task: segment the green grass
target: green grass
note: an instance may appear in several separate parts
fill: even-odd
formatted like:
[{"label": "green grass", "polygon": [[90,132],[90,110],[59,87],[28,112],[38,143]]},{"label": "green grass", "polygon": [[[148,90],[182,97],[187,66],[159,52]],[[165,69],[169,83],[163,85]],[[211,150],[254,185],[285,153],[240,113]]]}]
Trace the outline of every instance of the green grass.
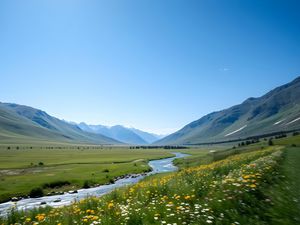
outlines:
[{"label": "green grass", "polygon": [[224,146],[218,146],[218,148],[214,149],[210,147],[210,148],[206,149],[200,148],[202,149],[192,149],[182,150],[180,151],[191,155],[191,156],[185,158],[177,159],[174,161],[175,165],[179,167],[180,169],[185,168],[201,165],[212,163],[212,162],[224,159],[232,155],[239,154],[247,152],[254,151],[269,147],[264,143],[255,143],[257,144],[253,144],[236,148],[232,148],[232,146],[228,147]]},{"label": "green grass", "polygon": [[126,148],[113,148],[109,149],[104,147],[103,149],[58,149],[28,149],[14,150],[0,149],[0,169],[15,168],[22,168],[31,167],[31,163],[36,164],[43,162],[45,166],[55,166],[69,164],[82,164],[86,163],[90,164],[121,163],[130,162],[134,160],[143,159],[150,159],[164,157],[168,156],[172,156],[172,154],[165,150],[138,150]]},{"label": "green grass", "polygon": [[[0,201],[5,201],[14,196],[26,196],[32,188],[41,187],[47,183],[67,180],[71,184],[54,190],[44,189],[46,193],[53,191],[62,191],[81,188],[86,180],[92,185],[108,183],[113,178],[121,175],[133,173],[142,173],[150,169],[147,163],[149,159],[155,159],[173,156],[170,152],[163,150],[133,150],[126,148],[108,148],[88,150],[89,149],[41,149],[35,148],[29,149],[14,150],[0,149]],[[44,166],[38,166],[41,161]]]},{"label": "green grass", "polygon": [[[185,149],[180,151],[192,155],[184,159],[175,161],[181,167],[179,172],[160,174],[148,177],[141,182],[129,187],[124,187],[100,198],[89,198],[66,207],[53,209],[48,207],[24,212],[12,212],[7,219],[0,219],[0,224],[12,224],[16,223],[29,224],[36,222],[47,225],[60,223],[65,224],[90,224],[100,222],[105,225],[118,224],[141,224],[148,225],[175,224],[179,225],[188,224],[192,225],[205,224],[231,224],[286,225],[299,224],[300,220],[300,147],[291,147],[291,142],[298,146],[298,136],[274,140],[274,146],[267,146],[266,142],[237,148],[219,149],[212,153],[210,149]],[[133,158],[126,154],[124,161],[110,165],[117,166],[124,165],[131,170],[130,164],[134,166],[134,160],[141,157]],[[81,173],[88,172],[83,176],[88,176],[96,164],[92,162],[78,165],[90,166]],[[54,163],[50,157],[46,162],[58,168],[65,165]],[[114,160],[115,156],[108,157],[113,150],[108,150],[107,157]],[[68,166],[77,164],[72,164],[73,160],[70,160]],[[116,153],[125,149],[115,149]],[[102,165],[109,165],[104,160]],[[144,161],[136,161],[142,165]],[[129,161],[125,160],[126,157],[130,157]],[[81,156],[82,160],[86,160]]]},{"label": "green grass", "polygon": [[274,141],[275,144],[280,145],[290,146],[294,144],[295,145],[300,146],[300,135],[295,135],[297,136],[290,136],[288,137],[275,140]]},{"label": "green grass", "polygon": [[260,204],[264,199],[262,190],[273,181],[272,173],[276,170],[281,157],[281,152],[274,147],[273,149],[255,151],[232,156],[208,165],[204,165],[184,169],[180,172],[169,174],[165,176],[148,179],[130,187],[126,187],[115,191],[101,198],[92,198],[81,201],[70,206],[56,209],[37,209],[26,213],[20,212],[15,212],[9,216],[8,220],[2,221],[6,224],[29,221],[28,224],[32,224],[37,221],[41,224],[90,224],[94,221],[103,224],[143,224],[147,225],[154,224],[195,224],[268,224],[269,219],[264,217],[266,204]]},{"label": "green grass", "polygon": [[270,217],[271,223],[281,225],[279,224],[289,225],[300,224],[300,175],[300,147],[287,147],[284,152],[284,157],[278,171],[277,179],[278,179],[274,186],[267,190],[266,193],[272,204],[267,213],[267,216]]}]

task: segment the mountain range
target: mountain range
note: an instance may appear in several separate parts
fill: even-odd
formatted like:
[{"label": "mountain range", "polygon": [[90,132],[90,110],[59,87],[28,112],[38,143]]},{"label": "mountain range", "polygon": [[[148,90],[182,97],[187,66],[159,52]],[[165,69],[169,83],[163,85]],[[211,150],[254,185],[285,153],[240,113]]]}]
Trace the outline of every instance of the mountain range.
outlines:
[{"label": "mountain range", "polygon": [[82,122],[77,125],[82,129],[82,130],[93,133],[105,135],[106,136],[125,143],[132,144],[136,144],[141,145],[150,144],[162,138],[163,136],[155,134],[142,131],[138,129],[132,128],[128,128],[120,125],[110,126],[112,127],[100,125],[87,125],[86,123]]},{"label": "mountain range", "polygon": [[208,143],[232,140],[270,133],[298,129],[300,129],[300,76],[290,83],[280,86],[260,97],[256,98],[249,98],[240,104],[221,111],[211,113],[199,119],[188,124],[178,131],[154,143],[158,145],[182,145]]},{"label": "mountain range", "polygon": [[71,123],[54,117],[41,110],[27,106],[10,103],[0,103],[0,143],[4,143],[8,144],[15,143],[64,143],[97,144],[108,144],[112,145],[129,144],[140,145],[149,144],[160,139],[162,137],[155,134],[149,133],[133,128],[129,128],[119,125],[110,127],[99,125],[88,125],[82,122],[81,124]]},{"label": "mountain range", "polygon": [[121,142],[100,134],[90,133],[82,130],[77,125],[73,125],[49,115],[44,111],[27,106],[9,103],[0,103],[0,143],[5,143],[9,144],[14,143],[70,143],[93,144],[122,144]]},{"label": "mountain range", "polygon": [[93,144],[100,144],[119,145],[123,144],[146,145],[150,144],[157,145],[184,145],[210,143],[242,139],[248,137],[277,132],[295,130],[300,129],[300,76],[289,83],[278,87],[264,95],[257,98],[249,98],[240,104],[231,107],[227,109],[211,113],[199,119],[188,124],[178,131],[165,137],[132,128],[128,128],[120,125],[110,127],[101,125],[88,125],[83,122],[78,124],[65,121],[54,117],[41,110],[27,106],[10,103],[0,103],[0,144],[48,143]]}]

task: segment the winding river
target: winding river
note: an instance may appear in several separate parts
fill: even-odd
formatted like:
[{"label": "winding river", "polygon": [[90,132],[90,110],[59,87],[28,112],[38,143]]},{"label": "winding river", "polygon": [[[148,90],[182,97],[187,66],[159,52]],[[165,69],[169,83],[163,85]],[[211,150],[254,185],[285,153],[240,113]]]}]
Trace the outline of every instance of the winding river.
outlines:
[{"label": "winding river", "polygon": [[3,216],[15,206],[17,210],[24,210],[47,205],[54,207],[68,205],[75,201],[85,198],[89,196],[101,196],[108,193],[117,188],[136,183],[145,177],[150,175],[159,173],[176,171],[177,167],[173,164],[173,160],[177,158],[182,158],[188,156],[188,154],[174,152],[172,153],[176,156],[172,157],[163,159],[149,161],[149,165],[152,169],[152,171],[146,174],[139,174],[130,176],[117,180],[114,184],[102,185],[97,187],[85,189],[81,189],[76,192],[78,193],[67,193],[60,195],[46,196],[38,198],[27,198],[14,202],[11,201],[0,204],[0,216]]}]

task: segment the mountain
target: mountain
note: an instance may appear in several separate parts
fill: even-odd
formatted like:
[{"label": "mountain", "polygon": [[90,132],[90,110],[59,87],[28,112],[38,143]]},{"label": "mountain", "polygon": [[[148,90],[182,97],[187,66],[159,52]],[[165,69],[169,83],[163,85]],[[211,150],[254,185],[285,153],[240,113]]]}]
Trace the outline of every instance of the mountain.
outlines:
[{"label": "mountain", "polygon": [[58,119],[47,114],[46,112],[27,106],[9,103],[0,103],[0,143],[5,143],[9,144],[14,143],[44,143],[48,142],[71,143],[94,144],[122,144],[118,141],[100,134],[91,133],[84,131],[77,126]]},{"label": "mountain", "polygon": [[143,131],[138,129],[132,128],[129,129],[131,130],[141,137],[143,139],[148,143],[152,143],[159,140],[160,139],[166,136],[164,135],[160,135],[156,134]]},{"label": "mountain", "polygon": [[125,143],[131,144],[142,145],[149,144],[160,139],[158,135],[146,132],[133,128],[129,128],[119,125],[111,126],[111,127],[100,125],[87,125],[86,123],[82,122],[77,125],[83,130],[89,132],[93,132],[99,134],[101,134],[107,136]]},{"label": "mountain", "polygon": [[300,128],[300,76],[291,82],[282,86],[278,87],[264,95],[257,98],[250,98],[244,101],[243,103],[221,111],[211,113],[187,125],[180,130],[154,143],[154,144],[165,145],[171,145],[192,144],[212,142],[231,140],[280,131],[291,130]]}]

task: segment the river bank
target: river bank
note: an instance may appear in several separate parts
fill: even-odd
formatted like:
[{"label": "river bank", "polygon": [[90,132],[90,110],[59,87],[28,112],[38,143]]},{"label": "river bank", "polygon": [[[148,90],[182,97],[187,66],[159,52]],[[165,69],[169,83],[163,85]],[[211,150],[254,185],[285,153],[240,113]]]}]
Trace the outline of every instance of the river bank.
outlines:
[{"label": "river bank", "polygon": [[0,215],[2,216],[6,214],[13,207],[18,210],[24,210],[31,209],[37,207],[42,207],[46,206],[57,207],[61,206],[68,205],[75,201],[78,201],[89,196],[96,196],[98,197],[108,193],[117,188],[136,183],[145,177],[154,174],[159,173],[176,171],[177,167],[173,165],[173,160],[177,158],[182,158],[188,156],[188,154],[174,152],[175,156],[169,158],[154,160],[150,160],[148,164],[152,168],[151,172],[139,174],[131,174],[119,179],[116,179],[113,183],[85,189],[81,189],[74,191],[71,193],[65,193],[60,195],[46,196],[38,198],[28,198],[22,199],[18,201],[11,201],[0,204]]}]

